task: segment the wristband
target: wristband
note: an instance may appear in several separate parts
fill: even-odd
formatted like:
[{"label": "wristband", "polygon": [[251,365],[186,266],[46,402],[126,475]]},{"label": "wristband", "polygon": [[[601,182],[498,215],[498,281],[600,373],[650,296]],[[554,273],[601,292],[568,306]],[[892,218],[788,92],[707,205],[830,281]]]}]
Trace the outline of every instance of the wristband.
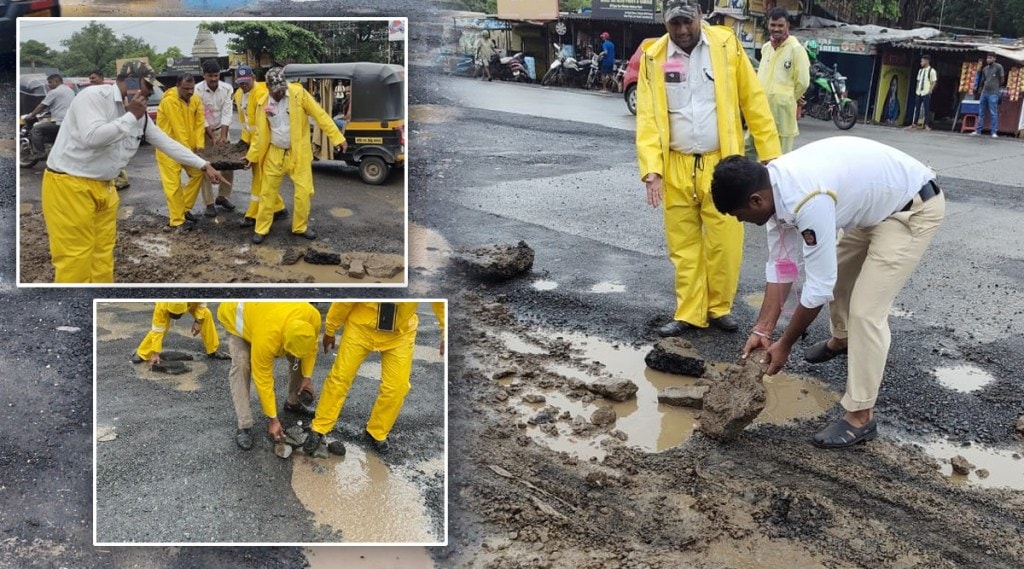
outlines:
[{"label": "wristband", "polygon": [[770,334],[767,334],[758,330],[755,329],[751,331],[752,334],[770,340],[771,338]]}]

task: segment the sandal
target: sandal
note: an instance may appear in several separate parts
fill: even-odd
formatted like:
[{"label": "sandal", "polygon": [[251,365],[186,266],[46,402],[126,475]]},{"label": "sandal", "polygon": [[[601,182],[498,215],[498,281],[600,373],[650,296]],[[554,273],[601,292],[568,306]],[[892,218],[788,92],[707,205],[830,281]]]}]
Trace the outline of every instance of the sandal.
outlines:
[{"label": "sandal", "polygon": [[825,449],[843,448],[866,442],[877,438],[877,424],[875,419],[870,420],[863,428],[856,428],[842,417],[836,422],[812,437],[812,442],[816,447]]},{"label": "sandal", "polygon": [[828,347],[828,339],[815,344],[804,351],[804,358],[806,362],[815,364],[826,362],[838,356],[847,354],[848,349],[844,347],[838,350],[833,350]]}]

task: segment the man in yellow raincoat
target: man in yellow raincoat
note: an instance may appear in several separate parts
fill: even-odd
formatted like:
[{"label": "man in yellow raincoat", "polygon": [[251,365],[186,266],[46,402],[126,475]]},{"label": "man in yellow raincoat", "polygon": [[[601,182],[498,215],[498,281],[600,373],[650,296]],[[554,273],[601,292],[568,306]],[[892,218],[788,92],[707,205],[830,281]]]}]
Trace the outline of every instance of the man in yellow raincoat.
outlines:
[{"label": "man in yellow raincoat", "polygon": [[[189,73],[181,73],[177,78],[176,87],[166,91],[159,105],[157,115],[157,125],[173,139],[194,152],[204,147],[204,137],[205,129],[203,105],[200,99],[194,96],[195,78]],[[203,171],[182,165],[157,148],[155,155],[169,211],[169,226],[189,230],[193,228],[197,220],[190,211],[196,201],[203,179]],[[182,187],[181,174],[183,169],[188,177],[187,183]]]},{"label": "man in yellow raincoat", "polygon": [[717,211],[710,197],[710,183],[715,165],[724,156],[743,153],[742,114],[751,130],[761,159],[767,161],[780,155],[777,131],[763,91],[739,40],[731,29],[703,24],[698,0],[665,0],[664,17],[667,34],[648,46],[641,57],[637,90],[637,122],[636,143],[641,179],[645,182],[649,206],[656,207],[663,203],[668,254],[675,267],[676,309],[671,322],[657,330],[661,336],[680,335],[689,329],[712,325],[731,332],[739,327],[731,312],[738,282],[743,242],[743,227],[738,221]]},{"label": "man in yellow raincoat", "polygon": [[[332,431],[337,421],[352,383],[362,363],[371,351],[381,352],[381,387],[365,429],[367,438],[379,454],[389,451],[388,436],[400,413],[404,400],[411,387],[410,381],[418,323],[417,302],[335,302],[329,309],[322,342],[325,353],[335,345],[335,334],[339,328],[344,328],[336,360],[324,383],[310,432],[302,449],[311,456],[323,440],[324,436]],[[440,353],[443,357],[445,342],[445,302],[433,302],[432,308],[441,330]],[[330,450],[336,454],[344,454],[344,446],[333,442]]]},{"label": "man in yellow raincoat", "polygon": [[250,148],[246,157],[250,167],[261,166],[263,170],[259,206],[252,243],[261,244],[270,229],[274,213],[273,206],[280,200],[279,189],[283,177],[288,174],[294,186],[292,233],[310,239],[316,239],[316,232],[308,226],[308,218],[314,191],[312,175],[312,151],[310,137],[309,119],[312,118],[327,135],[337,152],[346,152],[347,144],[344,137],[330,117],[301,85],[288,83],[284,76],[284,68],[276,67],[267,71],[266,80],[269,93],[258,101]]},{"label": "man in yellow raincoat", "polygon": [[251,429],[254,423],[250,406],[250,385],[255,385],[263,413],[268,417],[268,436],[275,442],[283,441],[285,436],[283,428],[278,418],[274,387],[273,367],[275,358],[285,356],[291,365],[285,411],[303,413],[306,407],[299,400],[300,392],[307,394],[310,401],[315,397],[311,379],[317,355],[317,338],[322,322],[320,312],[311,304],[304,302],[224,302],[218,307],[218,319],[229,334],[229,349],[232,360],[229,383],[238,424],[235,441],[241,449],[250,450],[253,444]]},{"label": "man in yellow raincoat", "polygon": [[223,360],[231,358],[219,350],[219,339],[212,313],[207,307],[206,303],[194,302],[158,302],[154,308],[151,331],[144,338],[131,358],[132,363],[141,363],[147,361],[151,363],[160,363],[160,354],[164,337],[174,321],[179,319],[187,312],[193,316],[194,320],[191,330],[192,336],[200,335],[208,358]]},{"label": "man in yellow raincoat", "polygon": [[[266,97],[268,91],[265,82],[257,82],[252,68],[245,65],[239,65],[235,72],[235,84],[239,87],[235,92],[233,98],[241,125],[241,141],[248,146],[251,142],[253,127],[256,118],[257,102]],[[252,178],[249,204],[241,223],[241,227],[254,227],[258,212],[262,179],[262,169],[258,163],[251,168]],[[287,216],[287,211],[282,200],[278,194],[273,216],[275,220],[282,219]]]},{"label": "man in yellow raincoat", "polygon": [[[789,34],[789,14],[785,7],[776,7],[768,12],[768,28],[771,40],[763,45],[761,59],[758,69],[758,78],[765,92],[778,131],[782,153],[789,153],[793,148],[794,141],[799,132],[797,121],[797,103],[806,91],[810,83],[810,62],[806,51],[797,38]],[[747,132],[745,153],[752,159],[757,159],[754,150],[753,137]]]}]

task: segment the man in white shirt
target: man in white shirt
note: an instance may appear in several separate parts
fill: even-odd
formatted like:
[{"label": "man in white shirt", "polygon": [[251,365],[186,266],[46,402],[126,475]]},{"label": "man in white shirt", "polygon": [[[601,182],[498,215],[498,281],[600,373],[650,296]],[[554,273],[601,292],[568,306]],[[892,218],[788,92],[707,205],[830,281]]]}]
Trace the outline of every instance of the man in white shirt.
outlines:
[{"label": "man in white shirt", "polygon": [[[206,146],[229,144],[229,129],[232,123],[233,89],[230,85],[220,80],[221,69],[217,61],[212,59],[203,62],[202,67],[204,81],[196,85],[195,92],[203,103],[206,134],[205,142]],[[222,174],[229,184],[221,185],[215,198],[212,186],[209,180],[204,180],[201,189],[206,208],[205,215],[209,217],[217,217],[217,206],[232,212],[236,206],[229,201],[233,179],[233,171],[227,170]]]},{"label": "man in white shirt", "polygon": [[116,223],[119,198],[112,181],[131,159],[144,139],[181,164],[203,170],[213,181],[226,182],[213,166],[172,139],[151,121],[146,113],[147,99],[157,82],[154,72],[142,62],[130,61],[123,65],[114,85],[93,86],[83,91],[72,102],[48,159],[42,183],[42,208],[50,243],[51,261],[55,269],[55,283],[113,283],[113,251],[116,239]]},{"label": "man in white shirt", "polygon": [[920,58],[920,68],[918,72],[915,91],[916,98],[915,99],[913,115],[911,123],[906,129],[909,130],[916,128],[920,117],[924,130],[931,131],[930,102],[930,98],[937,82],[937,75],[936,71],[930,64],[930,55],[926,54]]},{"label": "man in white shirt", "polygon": [[[796,341],[828,302],[832,337],[805,350],[805,360],[816,364],[849,352],[848,385],[841,403],[846,412],[841,419],[813,437],[815,446],[837,449],[876,438],[877,428],[873,412],[890,346],[888,318],[892,303],[917,265],[944,218],[945,199],[930,168],[895,148],[857,137],[835,137],[814,142],[764,165],[736,155],[723,160],[713,173],[712,192],[716,208],[743,221],[767,226],[769,250],[765,295],[758,319],[745,346],[744,358],[754,349],[766,349],[769,375],[782,370]],[[771,342],[784,300],[797,276],[801,259],[807,274],[799,305],[780,338]],[[845,232],[837,244],[837,231]]]},{"label": "man in white shirt", "polygon": [[48,92],[42,102],[31,112],[22,119],[26,121],[31,120],[48,109],[50,113],[52,121],[45,121],[34,125],[30,134],[32,149],[35,154],[42,154],[46,142],[51,142],[55,140],[60,127],[75,95],[74,91],[69,87],[63,84],[62,76],[58,74],[53,74],[47,77]]}]

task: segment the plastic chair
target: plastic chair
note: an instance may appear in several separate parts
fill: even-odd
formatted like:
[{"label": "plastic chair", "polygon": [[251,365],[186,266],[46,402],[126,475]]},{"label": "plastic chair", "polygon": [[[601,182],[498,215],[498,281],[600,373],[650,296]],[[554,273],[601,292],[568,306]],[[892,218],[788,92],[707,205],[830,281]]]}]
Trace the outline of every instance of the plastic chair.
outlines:
[{"label": "plastic chair", "polygon": [[974,131],[977,126],[978,115],[974,114],[965,114],[962,118],[961,133],[965,132]]}]

